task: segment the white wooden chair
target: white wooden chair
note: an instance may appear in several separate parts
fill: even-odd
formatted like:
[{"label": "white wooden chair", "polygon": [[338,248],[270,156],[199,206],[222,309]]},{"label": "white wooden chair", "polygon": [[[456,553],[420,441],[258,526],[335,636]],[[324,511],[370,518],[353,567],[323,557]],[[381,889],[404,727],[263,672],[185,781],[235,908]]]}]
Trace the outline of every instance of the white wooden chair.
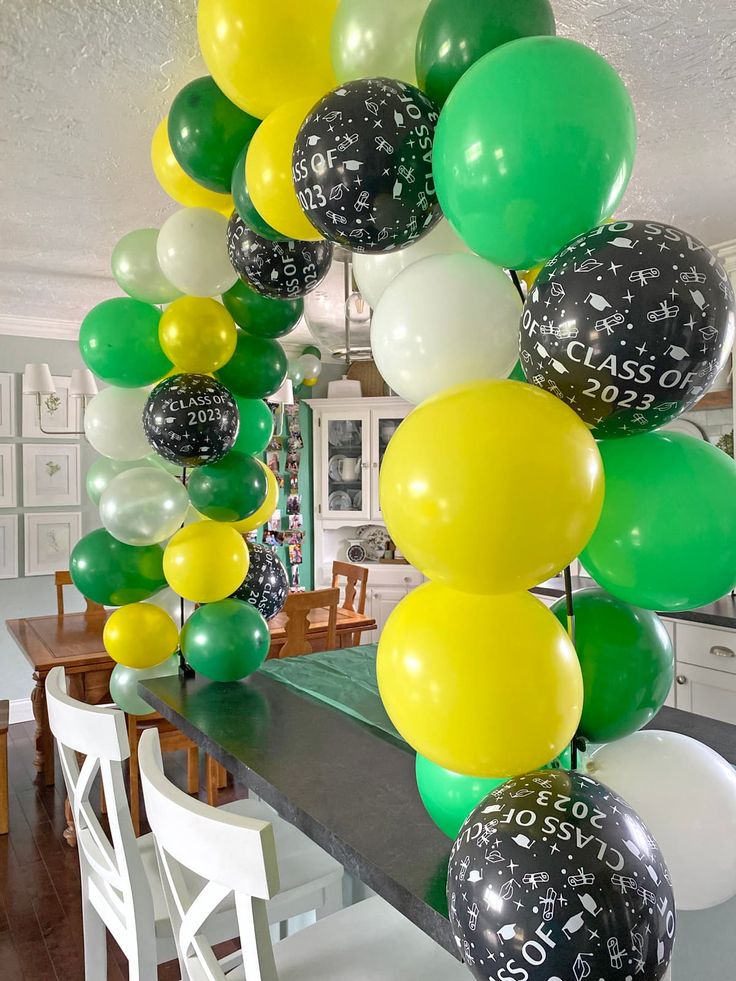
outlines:
[{"label": "white wooden chair", "polygon": [[[82,891],[85,967],[86,981],[104,981],[107,977],[106,928],[110,931],[128,959],[130,981],[156,981],[158,964],[177,958],[177,949],[162,887],[152,834],[135,838],[125,790],[123,763],[130,755],[124,714],[119,709],[91,706],[71,698],[66,691],[64,671],[59,667],[49,672],[45,687],[50,727],[57,743],[77,835]],[[212,811],[222,810],[272,821],[285,890],[265,913],[269,922],[283,924],[290,918],[315,910],[319,918],[342,907],[342,866],[300,832],[283,821],[262,801],[241,800]],[[238,936],[238,924],[232,901],[207,921],[215,944]],[[104,790],[109,833],[104,830],[89,800],[98,773]],[[200,889],[204,881],[189,875],[187,888]],[[85,756],[80,768],[79,755]]]},{"label": "white wooden chair", "polygon": [[[467,969],[379,897],[368,899],[326,918],[273,945],[268,927],[267,902],[279,892],[279,872],[272,824],[215,809],[185,794],[165,778],[157,734],[152,730],[142,735],[139,748],[139,765],[147,814],[154,836],[164,889],[181,960],[191,981],[468,981]],[[213,911],[234,897],[242,950],[218,960],[212,949],[213,939],[206,924]],[[193,875],[206,883],[195,891],[190,886]]]}]

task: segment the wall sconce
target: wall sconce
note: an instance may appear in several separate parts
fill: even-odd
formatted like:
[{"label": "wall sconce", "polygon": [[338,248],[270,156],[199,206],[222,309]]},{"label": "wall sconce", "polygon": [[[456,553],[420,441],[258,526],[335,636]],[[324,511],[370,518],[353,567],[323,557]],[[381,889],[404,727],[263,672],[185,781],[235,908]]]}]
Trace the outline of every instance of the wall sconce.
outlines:
[{"label": "wall sconce", "polygon": [[276,392],[267,397],[266,401],[270,404],[275,405],[275,436],[283,436],[283,431],[285,411],[285,406],[295,404],[292,381],[287,378]]},{"label": "wall sconce", "polygon": [[[23,393],[35,396],[38,426],[41,432],[50,435],[58,436],[60,432],[45,430],[42,425],[42,396],[54,394],[56,390],[48,363],[31,363],[24,366],[22,389]],[[95,396],[98,390],[93,374],[88,368],[76,368],[72,370],[69,393],[70,398],[81,399],[83,412],[86,410],[88,400]],[[66,432],[63,435],[84,435],[84,429],[78,431]]]}]

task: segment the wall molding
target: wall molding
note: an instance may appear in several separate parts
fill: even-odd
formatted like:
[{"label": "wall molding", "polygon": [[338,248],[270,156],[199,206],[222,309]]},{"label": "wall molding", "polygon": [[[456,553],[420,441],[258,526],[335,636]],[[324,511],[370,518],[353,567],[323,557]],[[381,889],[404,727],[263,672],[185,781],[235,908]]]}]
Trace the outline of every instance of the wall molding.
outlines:
[{"label": "wall molding", "polygon": [[33,721],[33,714],[32,703],[30,698],[19,699],[11,700],[9,704],[9,723],[13,724]]},{"label": "wall molding", "polygon": [[17,336],[46,339],[77,340],[79,333],[79,323],[74,321],[7,315],[0,314],[0,335]]}]

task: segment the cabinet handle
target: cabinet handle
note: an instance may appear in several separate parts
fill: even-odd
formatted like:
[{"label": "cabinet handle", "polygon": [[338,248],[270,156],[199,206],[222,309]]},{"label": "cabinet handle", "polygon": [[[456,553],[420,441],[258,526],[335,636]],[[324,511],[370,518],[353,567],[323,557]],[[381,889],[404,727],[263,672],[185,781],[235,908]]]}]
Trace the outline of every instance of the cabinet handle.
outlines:
[{"label": "cabinet handle", "polygon": [[378,467],[378,463],[376,462],[374,462],[370,465],[374,468],[376,468]]},{"label": "cabinet handle", "polygon": [[715,656],[720,657],[732,658],[736,656],[736,653],[731,649],[727,647],[719,645],[715,645],[710,648],[710,653]]},{"label": "cabinet handle", "polygon": [[380,599],[380,594],[376,592],[373,592],[371,598],[374,599]]},{"label": "cabinet handle", "polygon": [[368,462],[361,462],[361,467],[362,469],[366,469],[370,467],[370,463]]},{"label": "cabinet handle", "polygon": [[410,583],[411,581],[411,577],[409,576],[405,576],[404,575],[403,580],[406,583]]},{"label": "cabinet handle", "polygon": [[679,685],[684,685],[686,684],[688,680],[686,676],[682,675],[678,675],[676,678],[676,683]]}]

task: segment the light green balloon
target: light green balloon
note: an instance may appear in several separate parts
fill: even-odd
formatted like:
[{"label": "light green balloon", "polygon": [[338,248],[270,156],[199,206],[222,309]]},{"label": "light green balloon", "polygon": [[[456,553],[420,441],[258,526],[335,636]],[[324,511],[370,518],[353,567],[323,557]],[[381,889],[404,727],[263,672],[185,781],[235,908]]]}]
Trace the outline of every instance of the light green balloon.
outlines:
[{"label": "light green balloon", "polygon": [[153,713],[154,709],[137,694],[137,688],[138,682],[148,679],[177,675],[179,663],[178,655],[174,654],[161,663],[151,668],[139,669],[131,668],[121,664],[116,665],[111,674],[109,685],[111,696],[118,707],[128,714],[137,715],[147,715]]},{"label": "light green balloon", "polygon": [[430,0],[369,0],[341,0],[333,22],[331,41],[331,55],[334,72],[340,83],[360,78],[382,76],[416,84],[415,61],[415,48],[420,24]]},{"label": "light green balloon", "polygon": [[94,462],[88,469],[86,477],[86,488],[88,496],[94,504],[99,505],[102,494],[114,478],[120,474],[131,469],[154,465],[146,460],[132,461],[122,461],[101,457]]},{"label": "light green balloon", "polygon": [[141,546],[157,544],[172,536],[181,526],[189,508],[189,496],[182,482],[172,475],[149,464],[145,467],[130,469],[114,478],[102,494],[100,501],[100,517],[103,525],[114,538],[128,545]]},{"label": "light green balloon", "polygon": [[128,233],[119,240],[113,251],[111,261],[113,276],[122,290],[135,299],[155,304],[168,303],[181,296],[181,292],[168,281],[161,270],[157,256],[156,249],[159,232],[154,228],[145,228]]},{"label": "light green balloon", "polygon": [[155,453],[151,453],[146,457],[146,461],[159,468],[167,472],[176,476],[181,476],[183,468],[178,464],[167,460]]}]

